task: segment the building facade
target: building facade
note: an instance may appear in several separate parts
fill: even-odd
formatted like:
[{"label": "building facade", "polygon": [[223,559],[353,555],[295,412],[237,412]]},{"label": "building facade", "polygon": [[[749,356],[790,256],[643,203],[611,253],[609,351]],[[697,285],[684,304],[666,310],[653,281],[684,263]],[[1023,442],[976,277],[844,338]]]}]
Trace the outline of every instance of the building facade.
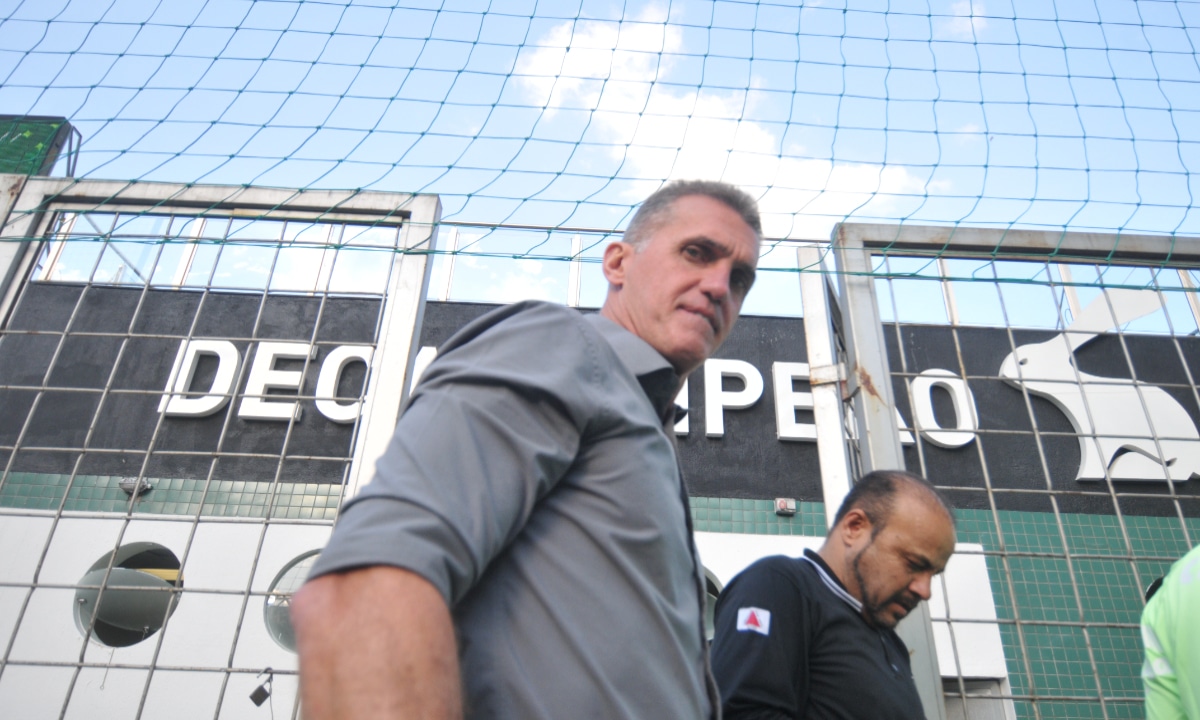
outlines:
[{"label": "building facade", "polygon": [[[295,660],[287,602],[332,529],[340,503],[366,482],[411,386],[451,333],[492,305],[427,300],[437,252],[439,205],[433,196],[5,177],[0,272],[0,709],[22,718],[297,716]],[[711,594],[757,557],[815,547],[852,478],[868,469],[903,465],[942,486],[957,508],[960,545],[927,610],[906,631],[918,668],[940,692],[933,716],[983,718],[1140,717],[1140,617],[1143,588],[1192,546],[1200,530],[1200,401],[1195,380],[1200,364],[1191,256],[1165,238],[1127,238],[888,226],[842,226],[832,242],[798,246],[803,317],[743,317],[724,347],[689,379],[678,401],[691,411],[676,429]]]}]

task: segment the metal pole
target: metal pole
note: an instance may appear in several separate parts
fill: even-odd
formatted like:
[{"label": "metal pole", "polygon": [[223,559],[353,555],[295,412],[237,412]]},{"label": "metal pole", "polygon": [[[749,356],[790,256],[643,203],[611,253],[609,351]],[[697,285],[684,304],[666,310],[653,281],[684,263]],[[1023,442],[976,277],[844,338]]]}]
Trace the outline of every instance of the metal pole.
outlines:
[{"label": "metal pole", "polygon": [[842,407],[842,388],[845,378],[843,366],[835,352],[826,276],[822,270],[822,259],[829,247],[803,246],[797,250],[806,342],[806,350],[816,429],[818,455],[827,527],[831,527],[838,507],[850,488],[850,471],[843,432]]},{"label": "metal pole", "polygon": [[[839,225],[834,230],[833,243],[841,287],[840,299],[847,351],[847,372],[848,390],[854,404],[863,473],[878,469],[904,469],[905,465],[896,414],[891,378],[875,289],[870,252],[855,232],[858,227]],[[922,601],[897,627],[897,632],[910,650],[913,675],[928,720],[946,720],[944,697],[928,604]]]}]

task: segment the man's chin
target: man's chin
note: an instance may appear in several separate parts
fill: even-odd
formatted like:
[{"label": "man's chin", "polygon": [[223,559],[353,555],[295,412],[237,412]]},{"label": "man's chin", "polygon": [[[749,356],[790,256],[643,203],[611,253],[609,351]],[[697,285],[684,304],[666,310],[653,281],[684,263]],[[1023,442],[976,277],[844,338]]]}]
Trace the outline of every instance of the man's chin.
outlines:
[{"label": "man's chin", "polygon": [[690,342],[685,344],[681,344],[670,349],[669,353],[659,350],[681,374],[687,374],[699,367],[711,354],[714,349],[709,343],[701,342]]},{"label": "man's chin", "polygon": [[719,345],[718,339],[722,336],[721,332],[714,326],[714,322],[702,314],[684,310],[683,312],[685,319],[683,324],[676,327],[689,339],[685,340],[689,345],[694,344],[702,345],[711,350],[715,350],[716,346]]},{"label": "man's chin", "polygon": [[870,611],[868,615],[868,619],[873,626],[883,629],[894,629],[903,618],[911,611],[896,603],[891,603],[885,609],[876,611]]},{"label": "man's chin", "polygon": [[881,614],[883,613],[874,615],[871,619],[871,624],[877,628],[890,630],[895,628],[899,621],[903,617],[897,617],[890,614]]}]

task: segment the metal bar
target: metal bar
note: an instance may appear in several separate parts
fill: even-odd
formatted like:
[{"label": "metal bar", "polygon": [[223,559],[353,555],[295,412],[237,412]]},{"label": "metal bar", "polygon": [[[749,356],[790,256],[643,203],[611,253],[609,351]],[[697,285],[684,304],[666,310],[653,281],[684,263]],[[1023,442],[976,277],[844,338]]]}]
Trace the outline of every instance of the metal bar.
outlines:
[{"label": "metal bar", "polygon": [[[352,497],[362,485],[369,481],[376,460],[383,452],[390,439],[399,416],[403,400],[407,398],[407,378],[412,372],[414,356],[412,349],[423,313],[430,268],[427,254],[395,253],[375,352],[370,365],[362,413],[346,490],[346,497]],[[418,196],[413,203],[414,222],[401,228],[401,249],[405,251],[416,248],[432,249],[436,242],[436,231],[441,212],[440,201],[434,196]],[[396,372],[397,368],[405,368],[405,372]]]},{"label": "metal bar", "polygon": [[[134,198],[132,204],[129,197],[114,198],[130,185],[123,183],[73,183],[59,179],[35,179],[24,184],[25,192],[14,198],[14,209],[10,212],[4,235],[6,241],[0,247],[19,249],[19,265],[11,275],[15,278],[25,278],[29,267],[36,258],[36,249],[46,231],[42,226],[63,208],[58,201],[80,202],[81,193],[97,195],[117,187],[112,203],[98,202],[83,207],[87,211],[136,212],[164,209],[170,204],[172,198]],[[408,218],[413,207],[424,211],[424,218],[405,225],[406,234],[402,235],[399,252],[393,252],[392,296],[404,299],[423,298],[428,279],[427,251],[431,246],[437,219],[438,199],[429,197],[400,196],[405,207],[403,217]],[[31,583],[5,584],[18,589],[24,597],[16,616],[12,635],[4,638],[0,647],[5,656],[0,661],[0,673],[8,664],[15,665],[27,664],[20,660],[8,662],[26,610],[36,589],[51,588],[51,584],[39,584],[41,566],[46,561],[47,549],[54,540],[58,524],[64,516],[64,508],[81,469],[80,463],[84,455],[127,452],[120,448],[91,449],[91,438],[99,427],[98,416],[93,416],[88,424],[88,432],[81,448],[46,448],[75,457],[73,468],[57,501],[57,509],[48,512],[5,508],[2,515],[47,518],[51,521]],[[290,430],[282,454],[260,453],[228,453],[223,451],[224,440],[228,434],[230,418],[235,406],[231,403],[226,410],[216,451],[199,453],[163,451],[163,455],[179,454],[210,457],[208,476],[201,481],[204,487],[193,513],[169,520],[192,525],[183,552],[182,563],[186,564],[210,488],[213,484],[214,472],[221,458],[241,456],[269,457],[280,463],[285,459],[301,459],[307,456],[294,456],[287,453]],[[61,663],[61,667],[73,667],[70,684],[63,698],[60,714],[68,712],[73,694],[78,701],[78,693],[72,692],[80,678],[77,671],[82,668],[134,667],[148,670],[142,689],[140,703],[145,704],[155,669],[170,669],[158,664],[158,655],[169,624],[169,619],[164,623],[161,633],[150,649],[152,653],[146,664],[99,662],[90,661],[97,649],[84,635],[75,663]],[[205,288],[201,289],[201,302],[191,325],[183,336],[135,333],[132,325],[123,332],[74,332],[73,321],[92,288],[110,284],[89,280],[94,272],[86,274],[86,286],[76,303],[66,330],[59,334],[59,350],[66,336],[116,337],[126,341],[135,337],[164,337],[188,339],[194,335],[196,321],[212,286],[212,273],[220,266],[218,260],[213,265]],[[101,401],[110,394],[158,394],[157,390],[124,390],[115,388],[113,374],[120,365],[120,359],[127,349],[123,344],[117,359],[100,389],[54,387],[46,375],[29,387],[4,386],[35,391],[39,398],[49,390],[96,394]],[[279,522],[273,515],[274,498],[280,489],[280,465],[276,465],[275,481],[269,484],[270,488],[262,517],[249,520],[242,518],[212,518],[216,523],[231,522],[259,525],[259,551],[254,552],[254,568],[262,556],[262,544],[270,525]],[[395,333],[397,354],[401,357],[407,354],[407,346],[419,325],[420,303],[401,303],[408,306],[392,313],[394,317],[408,320],[403,331]],[[135,498],[131,497],[124,513],[86,512],[71,512],[71,517],[120,519],[120,529],[112,540],[112,548],[120,547],[129,524],[139,517]],[[181,203],[186,207],[188,202],[199,204],[196,195],[176,192],[179,187],[162,184],[141,184],[139,190],[153,190],[164,195],[183,195]],[[271,209],[288,208],[295,195],[288,191],[273,191],[264,196],[256,196],[251,200],[275,202]],[[14,442],[7,464],[10,468],[17,451],[38,449],[23,444],[28,424],[37,405],[36,401]],[[130,450],[144,455],[139,480],[145,475],[146,461],[152,452],[163,419],[160,415],[148,446]],[[397,196],[379,193],[377,199],[387,200],[368,220],[378,216],[396,215]],[[217,592],[217,594],[241,597],[244,610],[250,599],[262,595],[251,590],[253,571],[244,589]],[[14,281],[5,288],[8,300],[6,308],[15,306],[24,288],[24,283]],[[331,518],[320,521],[302,520],[284,520],[288,524],[299,527],[330,526]],[[209,187],[210,196],[232,197],[238,194],[242,189]],[[146,276],[142,278],[139,308],[145,300],[150,284]],[[235,208],[231,211],[227,208],[220,217],[243,216],[248,214]],[[57,349],[47,368],[48,374],[56,365],[58,354]],[[269,283],[260,289],[264,300],[269,292]],[[58,583],[64,591],[78,586]],[[257,323],[262,321],[262,306],[260,301]],[[331,217],[327,210],[317,209],[316,213]],[[239,376],[244,376],[249,367],[242,365]],[[291,207],[287,212],[302,215],[301,211]],[[0,486],[9,475],[0,473]],[[363,215],[353,215],[353,220],[363,221]],[[277,261],[281,251],[276,247],[274,256]],[[403,376],[396,372],[398,382],[403,384]],[[314,211],[308,211],[307,219],[312,219]],[[29,334],[22,331],[14,331],[10,334]],[[236,639],[231,646],[231,653],[237,645]],[[101,262],[102,251],[94,262]],[[102,402],[97,407],[97,413],[104,406]],[[219,670],[227,678],[230,672]],[[310,344],[317,346],[314,335]],[[231,655],[226,664],[234,662]],[[386,303],[380,303],[382,312]],[[327,248],[335,247],[327,242]],[[73,646],[70,654],[76,654]],[[135,309],[134,318],[139,316]],[[228,220],[223,225],[228,228]]]},{"label": "metal bar", "polygon": [[[25,184],[26,176],[5,174],[0,176],[0,228],[7,228],[11,213],[17,203]],[[13,279],[19,259],[25,248],[24,243],[14,242],[0,242],[0,298],[4,297],[9,286]],[[0,317],[3,316],[4,307],[0,305]]]},{"label": "metal bar", "polygon": [[438,296],[439,301],[445,302],[450,299],[460,234],[458,228],[449,228],[448,232],[447,255],[445,263],[445,268],[442,286],[439,291]]},{"label": "metal bar", "polygon": [[924,255],[936,254],[946,256],[962,253],[972,255],[1003,256],[1007,259],[1034,258],[1043,260],[1054,258],[1056,262],[1068,259],[1101,258],[1107,261],[1130,263],[1145,259],[1168,260],[1175,264],[1200,262],[1200,238],[1164,235],[1147,235],[964,227],[960,226],[935,226],[853,223],[841,223],[834,233],[853,238],[863,247],[897,252],[914,251]]},{"label": "metal bar", "polygon": [[940,284],[942,289],[943,298],[947,312],[948,320],[952,326],[956,326],[960,324],[957,302],[951,283],[946,278],[951,276],[947,264],[947,258],[938,256],[937,261],[938,272],[942,279]]},{"label": "metal bar", "polygon": [[[855,412],[863,471],[905,468],[903,453],[896,417],[891,378],[872,274],[871,256],[859,231],[867,226],[841,224],[833,231],[833,246],[841,283],[840,299],[847,347],[847,372]],[[946,711],[928,604],[924,601],[897,626],[897,631],[910,649],[913,674],[928,720],[946,720]]]},{"label": "metal bar", "polygon": [[[841,359],[835,356],[832,322],[829,311],[829,295],[826,276],[821,265],[823,256],[828,253],[828,247],[810,246],[798,247],[797,254],[800,271],[799,278],[805,331],[807,360],[809,364],[814,420],[816,427],[818,456],[827,527],[831,527],[838,507],[850,488],[850,469],[842,432],[842,385],[844,381]],[[816,382],[816,368],[827,368],[832,371],[829,382]]]}]

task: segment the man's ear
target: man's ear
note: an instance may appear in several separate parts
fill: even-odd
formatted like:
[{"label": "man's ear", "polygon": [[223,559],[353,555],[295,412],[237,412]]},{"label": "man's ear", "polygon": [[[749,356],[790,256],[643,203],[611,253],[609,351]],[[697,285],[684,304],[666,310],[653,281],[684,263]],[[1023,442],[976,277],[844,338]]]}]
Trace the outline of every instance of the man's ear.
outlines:
[{"label": "man's ear", "polygon": [[843,536],[847,541],[852,543],[863,537],[871,534],[873,527],[869,518],[861,508],[853,508],[845,514],[842,520],[843,532]]},{"label": "man's ear", "polygon": [[624,286],[626,265],[629,259],[636,251],[633,246],[625,242],[617,241],[609,244],[604,251],[602,266],[605,277],[609,284],[616,287]]}]

